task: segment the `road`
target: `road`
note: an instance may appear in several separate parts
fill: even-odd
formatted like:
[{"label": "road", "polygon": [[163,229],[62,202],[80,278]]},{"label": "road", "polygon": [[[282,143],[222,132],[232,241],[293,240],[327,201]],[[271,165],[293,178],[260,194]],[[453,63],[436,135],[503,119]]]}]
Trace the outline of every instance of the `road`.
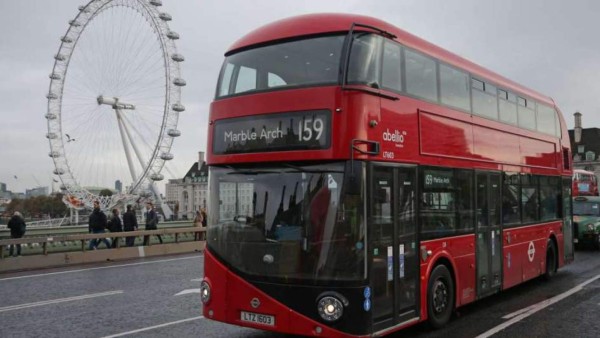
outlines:
[{"label": "road", "polygon": [[[202,254],[197,254],[61,269],[53,269],[0,275],[0,337],[166,337],[239,337],[272,338],[280,335],[210,321],[202,317],[198,291],[203,272]],[[562,269],[551,282],[535,280],[460,309],[446,328],[432,332],[426,325],[418,325],[390,337],[553,337],[597,337],[600,329],[600,253],[591,251],[577,252],[576,262]]]}]

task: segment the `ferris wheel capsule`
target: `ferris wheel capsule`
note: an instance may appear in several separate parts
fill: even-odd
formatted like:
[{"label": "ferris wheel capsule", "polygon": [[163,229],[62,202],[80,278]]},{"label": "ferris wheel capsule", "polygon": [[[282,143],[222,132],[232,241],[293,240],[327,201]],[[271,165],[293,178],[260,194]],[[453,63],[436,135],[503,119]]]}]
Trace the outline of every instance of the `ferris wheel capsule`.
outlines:
[{"label": "ferris wheel capsule", "polygon": [[66,171],[62,168],[57,168],[52,172],[56,175],[60,175],[59,176],[64,174],[65,172]]},{"label": "ferris wheel capsule", "polygon": [[172,16],[169,14],[164,12],[159,14],[159,18],[164,21],[170,21],[172,20]]},{"label": "ferris wheel capsule", "polygon": [[162,1],[160,0],[150,0],[149,3],[154,6],[162,6]]},{"label": "ferris wheel capsule", "polygon": [[173,80],[173,84],[175,84],[177,86],[186,86],[186,81],[184,79],[180,78],[176,78]]},{"label": "ferris wheel capsule", "polygon": [[162,154],[161,155],[161,159],[166,160],[164,161],[172,160],[174,157],[174,155],[170,153],[164,153]]},{"label": "ferris wheel capsule", "polygon": [[72,43],[73,41],[73,39],[68,36],[63,36],[61,39],[62,42],[67,43]]},{"label": "ferris wheel capsule", "polygon": [[183,105],[179,103],[176,103],[172,105],[172,109],[177,112],[181,112],[185,111],[185,106],[183,106]]},{"label": "ferris wheel capsule", "polygon": [[181,136],[181,131],[175,129],[172,129],[168,130],[168,135],[172,137],[177,137]]},{"label": "ferris wheel capsule", "polygon": [[166,36],[170,39],[173,40],[177,40],[181,37],[180,36],[177,32],[171,31],[169,31]]},{"label": "ferris wheel capsule", "polygon": [[50,79],[55,80],[61,80],[62,78],[62,76],[60,74],[56,73],[52,73],[49,75]]},{"label": "ferris wheel capsule", "polygon": [[155,173],[150,176],[150,178],[154,181],[162,181],[164,179],[164,175],[157,173]]},{"label": "ferris wheel capsule", "polygon": [[183,55],[179,54],[173,54],[171,57],[172,60],[176,62],[183,62],[185,59]]}]

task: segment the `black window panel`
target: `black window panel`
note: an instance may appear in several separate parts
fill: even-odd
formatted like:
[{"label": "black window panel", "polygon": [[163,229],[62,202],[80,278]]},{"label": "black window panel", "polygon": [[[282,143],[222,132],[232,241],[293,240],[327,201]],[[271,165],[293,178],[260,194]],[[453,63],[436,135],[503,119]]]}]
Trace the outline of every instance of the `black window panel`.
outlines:
[{"label": "black window panel", "polygon": [[421,192],[420,199],[421,239],[431,239],[452,236],[471,232],[474,228],[473,172],[466,170],[457,170],[441,168],[422,168],[420,178]]},{"label": "black window panel", "polygon": [[539,211],[539,193],[538,176],[530,174],[523,174],[521,178],[522,187],[521,188],[522,214],[522,223],[528,223],[534,222],[540,220]]},{"label": "black window panel", "polygon": [[472,78],[472,87],[479,90],[484,91],[484,82],[474,78]]},{"label": "black window panel", "polygon": [[456,190],[456,207],[458,215],[458,232],[466,233],[474,230],[474,217],[473,194],[474,189],[473,184],[473,172],[468,170],[456,170],[455,174],[456,178],[455,182]]},{"label": "black window panel", "polygon": [[521,219],[520,214],[521,214],[520,193],[520,175],[517,173],[504,173],[503,177],[502,212],[503,225],[517,225],[521,223]]},{"label": "black window panel", "polygon": [[560,190],[561,188],[559,178],[557,177],[539,176],[540,186],[540,212],[542,221],[551,220],[560,218],[560,207],[559,203],[560,199]]}]

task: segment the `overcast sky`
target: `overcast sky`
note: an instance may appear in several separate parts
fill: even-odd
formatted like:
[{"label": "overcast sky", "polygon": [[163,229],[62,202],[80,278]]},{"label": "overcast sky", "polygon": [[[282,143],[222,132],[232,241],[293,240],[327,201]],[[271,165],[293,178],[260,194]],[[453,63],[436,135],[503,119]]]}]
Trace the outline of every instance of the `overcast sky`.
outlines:
[{"label": "overcast sky", "polygon": [[[190,0],[164,0],[162,9],[174,17],[169,27],[182,35],[176,47],[186,58],[182,68],[182,76],[188,82],[182,93],[182,102],[188,109],[180,115],[179,128],[183,135],[175,141],[172,151],[175,157],[170,166],[175,175],[183,175],[197,158],[197,151],[205,150],[208,112],[224,51],[236,40],[251,30],[278,19],[306,13],[329,12],[355,13],[377,17],[555,99],[564,114],[570,129],[573,125],[573,112],[582,111],[584,127],[600,127],[600,38],[600,1],[588,0],[488,0],[428,0],[326,1],[226,0],[212,1]],[[49,186],[52,181],[53,162],[48,156],[47,125],[45,119],[49,78],[59,40],[85,0],[0,0],[0,58],[0,182],[7,183],[9,191],[20,192],[40,184]]]}]

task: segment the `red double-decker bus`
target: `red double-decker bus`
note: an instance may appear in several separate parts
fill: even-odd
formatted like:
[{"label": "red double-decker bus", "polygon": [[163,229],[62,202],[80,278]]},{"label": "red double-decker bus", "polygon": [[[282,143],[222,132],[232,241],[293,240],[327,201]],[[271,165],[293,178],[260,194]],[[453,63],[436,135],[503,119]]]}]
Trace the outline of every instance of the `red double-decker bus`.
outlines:
[{"label": "red double-decker bus", "polygon": [[273,22],[242,37],[226,52],[210,114],[208,142],[209,187],[208,234],[201,296],[205,318],[243,326],[307,336],[340,337],[381,336],[424,320],[440,328],[449,320],[454,309],[539,276],[551,277],[557,269],[573,259],[570,146],[565,121],[552,99],[524,87],[382,21],[364,16],[336,14],[312,14]]},{"label": "red double-decker bus", "polygon": [[573,196],[598,196],[599,194],[597,177],[593,172],[579,169],[575,169],[573,172],[573,182],[572,184]]}]

